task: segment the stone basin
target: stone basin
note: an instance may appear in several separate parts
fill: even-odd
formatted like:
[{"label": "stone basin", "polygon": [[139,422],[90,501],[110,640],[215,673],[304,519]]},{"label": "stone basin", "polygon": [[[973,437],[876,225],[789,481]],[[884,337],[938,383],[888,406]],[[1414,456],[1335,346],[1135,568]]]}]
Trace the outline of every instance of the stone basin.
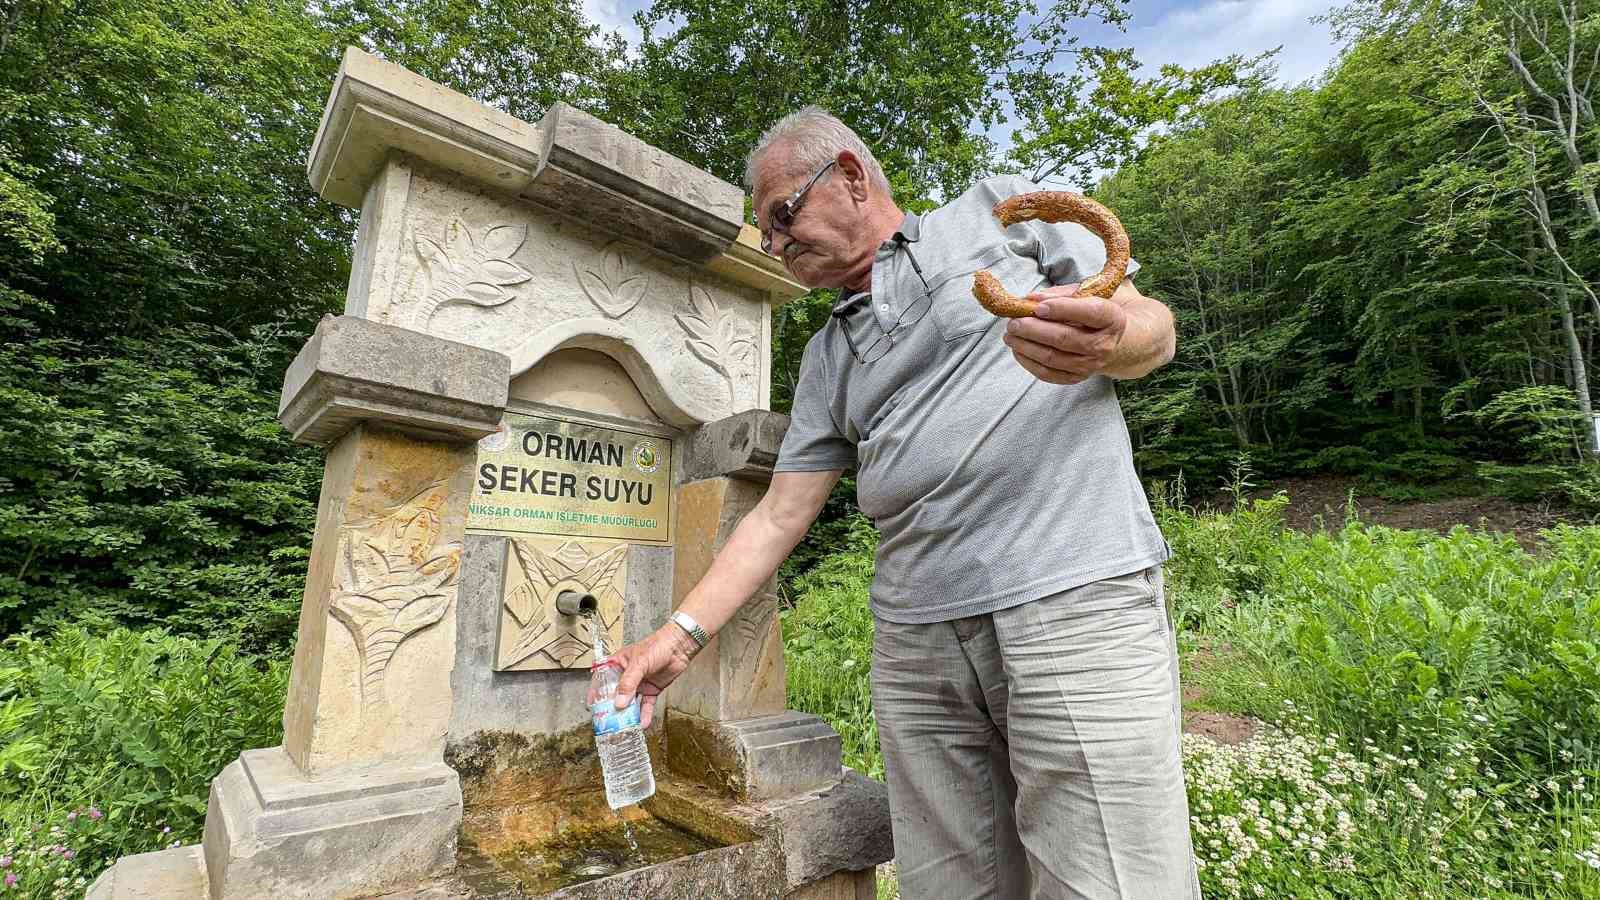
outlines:
[{"label": "stone basin", "polygon": [[[417,889],[383,896],[383,900],[510,900],[536,897],[545,900],[576,900],[632,898],[777,897],[786,893],[785,864],[778,838],[760,825],[760,812],[701,794],[701,787],[677,780],[659,784],[657,794],[642,804],[616,813],[607,808],[601,791],[593,790],[486,811],[470,811],[462,829],[454,873]],[[621,828],[624,819],[631,825],[641,848],[643,866],[632,855]]]}]

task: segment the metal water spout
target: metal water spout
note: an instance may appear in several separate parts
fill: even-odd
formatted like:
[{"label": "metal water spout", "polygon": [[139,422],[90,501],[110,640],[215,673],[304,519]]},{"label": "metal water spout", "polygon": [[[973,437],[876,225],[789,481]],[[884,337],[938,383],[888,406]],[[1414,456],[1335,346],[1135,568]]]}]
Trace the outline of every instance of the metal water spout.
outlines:
[{"label": "metal water spout", "polygon": [[557,611],[565,616],[585,616],[597,612],[597,601],[593,593],[564,590],[557,595],[556,603]]}]

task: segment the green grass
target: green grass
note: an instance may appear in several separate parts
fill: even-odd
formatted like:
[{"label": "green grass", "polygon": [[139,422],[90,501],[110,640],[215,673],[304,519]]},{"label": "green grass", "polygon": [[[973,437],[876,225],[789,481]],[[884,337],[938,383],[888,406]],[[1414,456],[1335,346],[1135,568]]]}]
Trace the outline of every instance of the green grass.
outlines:
[{"label": "green grass", "polygon": [[[1600,897],[1600,528],[1559,528],[1547,534],[1543,552],[1531,556],[1514,543],[1461,529],[1444,536],[1352,525],[1315,537],[1285,530],[1278,497],[1216,516],[1161,504],[1158,515],[1177,556],[1168,566],[1170,598],[1181,624],[1186,678],[1211,708],[1252,715],[1271,723],[1255,741],[1234,749],[1186,737],[1185,764],[1204,888],[1218,897],[1420,897]],[[0,647],[0,868],[20,879],[4,896],[79,897],[86,882],[117,857],[199,839],[209,780],[242,749],[278,743],[287,665],[244,655],[226,643],[120,630],[102,636],[67,627],[48,637],[12,637]],[[873,626],[866,602],[876,535],[857,517],[832,528],[838,546],[794,583],[797,603],[783,615],[790,706],[824,715],[842,734],[846,765],[882,777],[868,681]],[[886,879],[879,896],[892,897],[896,886]]]},{"label": "green grass", "polygon": [[65,627],[47,638],[13,637],[0,646],[0,871],[16,879],[0,895],[31,898],[81,897],[88,882],[117,857],[195,842],[201,837],[210,780],[243,749],[279,744],[287,664],[249,658],[220,640],[203,641],[154,631],[96,634]]},{"label": "green grass", "polygon": [[[1546,534],[1543,552],[1530,556],[1513,541],[1458,528],[1448,536],[1351,524],[1331,534],[1304,535],[1282,527],[1282,496],[1240,505],[1230,514],[1203,514],[1163,503],[1158,515],[1177,556],[1168,565],[1169,596],[1181,626],[1186,678],[1210,708],[1255,716],[1270,724],[1248,745],[1226,748],[1196,736],[1185,737],[1185,761],[1196,847],[1207,897],[1600,897],[1600,528],[1558,528]],[[867,680],[872,626],[866,603],[871,577],[872,533],[857,521],[845,545],[796,582],[797,604],[784,618],[791,706],[825,716],[841,733],[849,766],[881,773]]]}]

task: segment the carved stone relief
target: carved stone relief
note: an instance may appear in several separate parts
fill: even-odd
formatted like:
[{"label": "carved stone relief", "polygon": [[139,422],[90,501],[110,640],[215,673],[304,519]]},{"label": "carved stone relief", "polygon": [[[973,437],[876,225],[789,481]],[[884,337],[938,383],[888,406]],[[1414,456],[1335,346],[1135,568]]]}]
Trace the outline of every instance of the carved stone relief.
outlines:
[{"label": "carved stone relief", "polygon": [[438,622],[450,607],[460,566],[461,546],[457,543],[439,544],[442,513],[449,491],[443,480],[430,484],[408,500],[378,518],[349,524],[343,531],[339,550],[339,574],[330,611],[354,636],[360,663],[362,709],[366,712],[384,701],[384,683],[389,664],[401,644],[414,634]]},{"label": "carved stone relief", "polygon": [[587,667],[592,660],[594,640],[590,621],[562,614],[556,607],[557,598],[564,590],[595,595],[599,622],[608,647],[614,649],[621,645],[628,545],[600,540],[572,540],[561,538],[520,538],[510,540],[501,613],[496,669],[500,671],[550,670]]},{"label": "carved stone relief", "polygon": [[573,271],[584,294],[607,316],[614,319],[622,317],[636,306],[649,290],[649,274],[639,270],[626,259],[619,243],[614,242],[603,249],[598,259],[591,261],[588,266],[582,266],[574,259]]},{"label": "carved stone relief", "polygon": [[476,236],[458,216],[452,219],[440,240],[417,232],[413,237],[413,246],[420,265],[417,275],[422,282],[411,290],[412,302],[401,324],[424,332],[439,307],[459,303],[491,309],[509,302],[517,296],[510,288],[531,280],[533,274],[510,259],[526,241],[527,225],[493,224]]},{"label": "carved stone relief", "polygon": [[610,352],[627,366],[664,420],[687,427],[760,405],[769,299],[761,291],[725,281],[697,266],[621,240],[605,221],[581,222],[512,199],[502,198],[420,164],[411,178],[393,283],[403,286],[386,299],[373,298],[368,312],[381,320],[508,355],[520,372],[555,350],[575,346]]},{"label": "carved stone relief", "polygon": [[768,644],[768,635],[778,611],[777,595],[768,593],[754,598],[737,616],[734,623],[734,632],[737,638],[734,662],[733,684],[746,684],[753,680],[755,671]]},{"label": "carved stone relief", "polygon": [[684,344],[691,352],[721,375],[727,386],[730,404],[736,403],[735,372],[743,372],[756,350],[754,338],[740,335],[740,320],[729,311],[718,307],[707,290],[692,283],[689,287],[689,296],[694,312],[689,314],[678,314],[675,318],[688,334]]}]

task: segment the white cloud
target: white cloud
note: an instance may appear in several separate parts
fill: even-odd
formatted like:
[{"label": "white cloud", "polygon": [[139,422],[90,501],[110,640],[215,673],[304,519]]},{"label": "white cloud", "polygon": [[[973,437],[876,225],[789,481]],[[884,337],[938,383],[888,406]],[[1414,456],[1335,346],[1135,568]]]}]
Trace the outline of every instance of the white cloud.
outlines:
[{"label": "white cloud", "polygon": [[1311,18],[1328,12],[1334,5],[1326,0],[1211,0],[1194,6],[1168,8],[1147,24],[1141,24],[1136,3],[1133,21],[1119,46],[1132,46],[1145,64],[1156,66],[1170,62],[1192,68],[1232,54],[1251,56],[1281,46],[1277,59],[1280,81],[1286,85],[1299,83],[1325,72],[1338,53],[1326,22],[1311,23]]},{"label": "white cloud", "polygon": [[605,32],[620,31],[629,44],[636,46],[641,36],[640,30],[633,20],[633,14],[648,4],[639,0],[583,0],[582,5],[583,12],[590,22],[600,26]]}]

